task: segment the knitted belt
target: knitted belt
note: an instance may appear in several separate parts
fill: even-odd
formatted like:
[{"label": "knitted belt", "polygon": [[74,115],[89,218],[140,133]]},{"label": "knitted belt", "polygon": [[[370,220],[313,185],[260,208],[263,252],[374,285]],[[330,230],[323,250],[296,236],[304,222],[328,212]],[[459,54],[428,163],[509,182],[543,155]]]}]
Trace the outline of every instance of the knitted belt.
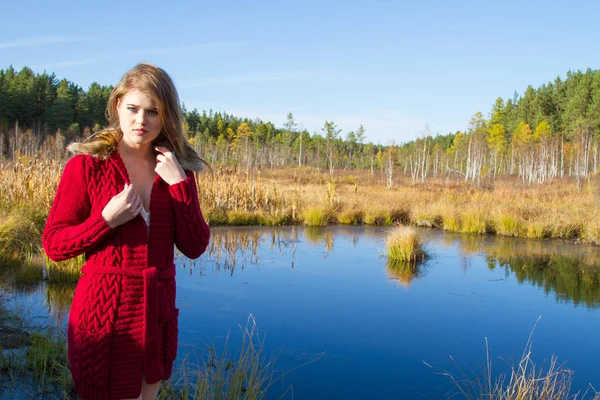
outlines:
[{"label": "knitted belt", "polygon": [[[158,321],[163,322],[170,318],[171,310],[168,310],[166,298],[159,302],[158,294],[159,290],[159,285],[162,286],[162,281],[175,278],[176,270],[174,263],[170,268],[159,270],[155,267],[151,267],[143,269],[99,266],[89,265],[85,264],[81,271],[86,274],[104,274],[119,275],[134,278],[142,278],[144,287],[144,353],[146,358],[144,362],[146,366],[156,365],[156,362],[159,358],[158,337]],[[161,287],[163,294],[164,288]]]}]

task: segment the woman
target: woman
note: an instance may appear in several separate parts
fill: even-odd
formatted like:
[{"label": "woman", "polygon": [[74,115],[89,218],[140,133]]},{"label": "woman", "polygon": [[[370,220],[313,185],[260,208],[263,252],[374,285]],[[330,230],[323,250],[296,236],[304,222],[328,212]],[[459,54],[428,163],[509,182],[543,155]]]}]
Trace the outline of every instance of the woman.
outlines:
[{"label": "woman", "polygon": [[161,381],[170,377],[177,351],[179,310],[175,307],[175,285],[174,244],[188,258],[197,258],[205,251],[209,240],[209,229],[201,213],[193,171],[201,170],[203,162],[185,140],[182,129],[179,99],[172,80],[164,70],[150,64],[139,64],[125,74],[112,92],[107,107],[110,127],[94,136],[90,141],[69,145],[70,150],[79,153],[68,162],[64,169],[42,238],[46,254],[56,262],[85,253],[86,262],[75,292],[68,323],[68,357],[76,392],[85,399],[155,399]]}]

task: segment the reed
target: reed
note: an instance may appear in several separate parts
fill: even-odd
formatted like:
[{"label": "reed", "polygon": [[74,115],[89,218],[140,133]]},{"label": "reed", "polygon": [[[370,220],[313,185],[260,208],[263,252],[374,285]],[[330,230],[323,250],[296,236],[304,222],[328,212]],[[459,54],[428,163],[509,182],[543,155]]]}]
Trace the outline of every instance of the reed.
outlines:
[{"label": "reed", "polygon": [[513,214],[507,213],[500,213],[497,217],[495,221],[495,230],[499,235],[519,237],[519,236],[523,236],[524,231],[524,227],[522,221],[518,217]]},{"label": "reed", "polygon": [[328,225],[332,217],[333,212],[330,208],[321,206],[306,209],[303,215],[305,225],[312,227],[323,227]]},{"label": "reed", "polygon": [[461,232],[462,228],[462,224],[460,219],[457,215],[457,214],[453,212],[445,216],[444,214],[442,217],[442,229],[446,231],[455,232]]},{"label": "reed", "polygon": [[365,224],[370,225],[386,225],[386,210],[382,208],[374,208],[370,209],[366,209],[364,219]]},{"label": "reed", "polygon": [[241,213],[251,215],[259,212],[265,214],[289,215],[295,218],[297,212],[298,200],[294,193],[284,191],[276,185],[269,182],[263,182],[259,174],[239,173],[234,169],[219,168],[210,173],[198,174],[197,181],[200,201],[204,212],[213,215],[228,215],[232,213],[234,217],[225,219],[229,223],[241,220],[245,225],[249,222],[255,224],[260,221],[256,218],[241,218]]},{"label": "reed", "polygon": [[23,261],[28,258],[33,258],[37,253],[37,248],[36,244],[39,243],[44,223],[44,216],[32,208],[28,207],[26,208],[17,206],[9,211],[0,212],[0,261],[19,260]]},{"label": "reed", "polygon": [[[567,178],[542,185],[526,186],[517,180],[499,179],[490,187],[480,188],[468,183],[450,184],[444,179],[430,177],[427,183],[416,185],[401,175],[397,177],[393,188],[382,190],[386,178],[379,172],[371,174],[366,171],[338,171],[333,177],[314,168],[277,168],[257,170],[240,170],[235,167],[221,167],[197,175],[199,198],[203,212],[210,225],[264,225],[271,226],[301,224],[320,226],[336,223],[345,224],[390,225],[396,224],[440,228],[448,231],[536,238],[559,238],[600,244],[600,229],[592,223],[600,213],[593,188],[577,186],[576,182]],[[16,162],[4,163],[0,167],[0,252],[5,257],[20,256],[37,251],[30,243],[39,243],[39,235],[57,186],[64,162],[33,157],[22,157]]]},{"label": "reed", "polygon": [[[554,355],[546,365],[539,366],[532,360],[532,336],[530,335],[518,364],[511,366],[510,373],[494,376],[489,346],[486,337],[486,365],[483,374],[476,376],[467,373],[450,357],[458,369],[458,373],[453,373],[446,370],[439,370],[435,372],[448,378],[453,386],[453,390],[445,396],[448,398],[462,398],[468,400],[478,400],[482,399],[497,400],[586,400],[600,400],[600,394],[591,388],[583,392],[573,392],[572,388],[574,372],[558,362]],[[431,365],[424,362],[428,366],[433,369]]]},{"label": "reed", "polygon": [[362,224],[365,219],[365,211],[353,208],[352,209],[344,210],[339,213],[337,217],[337,221],[341,224],[348,225],[358,225]]},{"label": "reed", "polygon": [[415,229],[407,227],[398,227],[391,231],[387,236],[385,241],[388,260],[393,263],[417,263],[421,262],[427,258],[427,254],[424,249],[423,239],[416,231]]},{"label": "reed", "polygon": [[57,263],[49,259],[41,249],[40,251],[43,255],[46,267],[46,280],[51,283],[57,284],[70,283],[77,283],[82,274],[82,268],[85,262],[85,257],[83,255],[63,261]]},{"label": "reed", "polygon": [[534,221],[526,225],[526,230],[525,237],[533,239],[542,239],[551,237],[552,234],[551,229],[544,221]]},{"label": "reed", "polygon": [[[276,369],[277,354],[266,355],[264,343],[264,335],[260,335],[254,316],[250,315],[245,326],[241,330],[241,343],[237,345],[235,352],[230,350],[230,336],[228,336],[221,352],[217,352],[216,346],[211,346],[198,364],[190,363],[190,353],[173,373],[170,380],[162,383],[158,399],[235,400],[239,399],[256,400],[267,398],[268,394],[279,391],[281,386],[284,396],[287,390],[282,382],[283,378],[296,369],[317,361],[322,356],[317,354],[312,360],[286,371]],[[68,367],[66,340],[60,330],[49,328],[42,333],[31,333],[23,351],[5,353],[0,347],[0,377],[21,394],[29,398],[50,398],[75,399],[72,380]],[[281,383],[277,388],[275,383]]]},{"label": "reed", "polygon": [[55,330],[50,329],[44,333],[31,333],[29,343],[25,350],[21,352],[11,352],[0,357],[0,369],[13,385],[18,385],[20,391],[27,393],[33,398],[44,398],[53,394],[60,394],[67,399],[71,391],[72,385],[67,359],[66,341],[63,335]]},{"label": "reed", "polygon": [[19,161],[5,163],[0,166],[0,209],[9,210],[14,207],[25,206],[42,211],[47,210],[50,206],[62,172],[62,166],[60,162],[52,159],[43,159],[36,157],[31,158],[25,157],[20,157]]},{"label": "reed", "polygon": [[442,214],[440,211],[440,207],[436,204],[427,203],[415,205],[411,211],[411,219],[413,223],[417,226],[424,227],[438,227],[438,228],[443,226],[443,219]]},{"label": "reed", "polygon": [[259,336],[255,318],[251,315],[248,320],[247,324],[242,330],[242,342],[240,350],[232,356],[229,353],[229,334],[227,338],[221,354],[217,353],[215,347],[209,348],[207,357],[203,361],[203,367],[199,373],[196,381],[194,399],[260,399],[264,398],[269,388],[283,376],[275,376],[275,364],[277,356],[267,357],[264,351],[264,339]]}]

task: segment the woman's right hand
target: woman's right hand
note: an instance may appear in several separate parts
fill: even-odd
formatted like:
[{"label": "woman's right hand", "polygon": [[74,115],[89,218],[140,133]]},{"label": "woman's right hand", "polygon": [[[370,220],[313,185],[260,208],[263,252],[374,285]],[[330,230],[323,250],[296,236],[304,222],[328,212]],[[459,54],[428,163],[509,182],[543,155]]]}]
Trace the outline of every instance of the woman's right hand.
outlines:
[{"label": "woman's right hand", "polygon": [[102,216],[110,228],[115,228],[135,218],[141,211],[143,206],[141,200],[134,187],[134,185],[130,185],[125,187],[123,191],[113,197],[104,208],[102,212]]}]

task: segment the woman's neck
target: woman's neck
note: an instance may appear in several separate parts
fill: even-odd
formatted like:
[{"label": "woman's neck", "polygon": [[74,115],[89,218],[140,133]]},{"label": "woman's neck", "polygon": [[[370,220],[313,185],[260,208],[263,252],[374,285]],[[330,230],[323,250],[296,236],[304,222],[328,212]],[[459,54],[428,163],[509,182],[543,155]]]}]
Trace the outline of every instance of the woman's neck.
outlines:
[{"label": "woman's neck", "polygon": [[137,145],[139,144],[132,145],[123,140],[121,140],[118,145],[118,150],[121,157],[131,159],[148,159],[153,158],[152,151],[152,144],[145,144]]}]

